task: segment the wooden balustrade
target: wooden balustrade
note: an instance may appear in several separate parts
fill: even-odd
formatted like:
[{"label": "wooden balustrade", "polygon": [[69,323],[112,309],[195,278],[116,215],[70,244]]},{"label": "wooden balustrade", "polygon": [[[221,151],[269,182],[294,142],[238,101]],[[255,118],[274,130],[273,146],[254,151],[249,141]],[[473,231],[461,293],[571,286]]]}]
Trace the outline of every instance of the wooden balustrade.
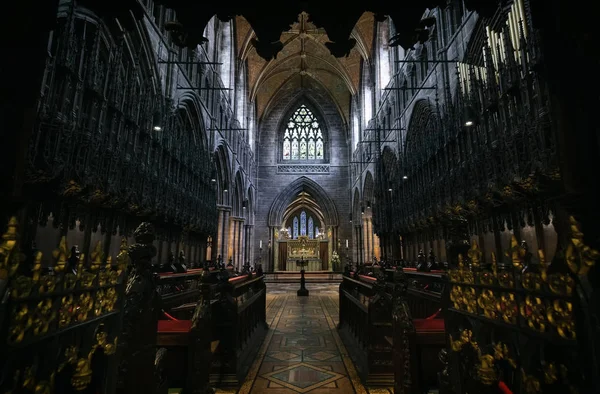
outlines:
[{"label": "wooden balustrade", "polygon": [[213,336],[220,341],[220,343],[217,356],[211,372],[211,382],[220,387],[236,387],[244,378],[263,340],[268,328],[266,321],[266,289],[263,275],[255,277],[251,274],[229,278],[225,283],[222,277],[218,292],[218,298],[212,305]]},{"label": "wooden balustrade", "polygon": [[363,275],[357,275],[355,279],[344,275],[340,288],[339,302],[340,308],[340,318],[339,323],[340,335],[351,355],[363,382],[370,386],[391,386],[393,382],[393,357],[392,346],[393,342],[392,307],[392,300],[391,293],[387,292],[385,282]]},{"label": "wooden balustrade", "polygon": [[356,272],[344,276],[340,289],[340,334],[354,360],[362,380],[371,386],[395,384],[396,392],[421,393],[430,388],[438,387],[437,374],[444,368],[437,355],[446,345],[443,314],[446,286],[446,276],[443,271],[419,272],[415,269],[383,269],[379,267],[372,267],[367,270],[361,268],[360,272],[370,272],[371,276]]}]

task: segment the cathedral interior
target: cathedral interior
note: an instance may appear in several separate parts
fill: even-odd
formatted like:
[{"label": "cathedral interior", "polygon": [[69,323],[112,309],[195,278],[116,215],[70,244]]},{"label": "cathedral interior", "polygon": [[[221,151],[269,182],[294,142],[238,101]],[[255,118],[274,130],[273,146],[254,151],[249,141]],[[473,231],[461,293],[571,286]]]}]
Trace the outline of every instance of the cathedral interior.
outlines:
[{"label": "cathedral interior", "polygon": [[0,394],[83,394],[324,393],[471,394],[600,393],[600,218],[600,131],[597,120],[600,59],[595,15],[581,0],[376,0],[347,3],[308,0],[279,2],[227,0],[215,3],[190,0],[21,0],[3,4],[7,18],[0,28],[3,58],[0,64],[0,298]]}]

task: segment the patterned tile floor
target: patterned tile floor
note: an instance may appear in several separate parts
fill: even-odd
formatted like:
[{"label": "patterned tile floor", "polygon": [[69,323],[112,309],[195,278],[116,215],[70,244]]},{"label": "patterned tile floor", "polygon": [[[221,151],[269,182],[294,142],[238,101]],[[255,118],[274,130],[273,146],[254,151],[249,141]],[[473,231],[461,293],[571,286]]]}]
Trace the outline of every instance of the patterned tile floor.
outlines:
[{"label": "patterned tile floor", "polygon": [[297,284],[267,284],[267,319],[270,329],[254,363],[250,369],[246,380],[238,392],[240,394],[282,394],[286,393],[347,394],[392,393],[390,389],[378,389],[370,391],[361,384],[354,366],[335,328],[338,321],[338,284],[308,284],[309,297],[296,297]]}]

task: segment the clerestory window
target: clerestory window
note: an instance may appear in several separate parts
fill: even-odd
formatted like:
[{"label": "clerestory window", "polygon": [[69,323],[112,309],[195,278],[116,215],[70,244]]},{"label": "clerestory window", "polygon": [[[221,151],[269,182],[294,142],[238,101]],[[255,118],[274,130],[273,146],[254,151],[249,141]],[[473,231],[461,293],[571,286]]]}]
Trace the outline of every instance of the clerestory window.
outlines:
[{"label": "clerestory window", "polygon": [[302,103],[292,115],[288,121],[284,132],[282,144],[282,160],[287,161],[316,160],[320,160],[324,159],[324,139],[322,130],[317,119],[311,111]]}]

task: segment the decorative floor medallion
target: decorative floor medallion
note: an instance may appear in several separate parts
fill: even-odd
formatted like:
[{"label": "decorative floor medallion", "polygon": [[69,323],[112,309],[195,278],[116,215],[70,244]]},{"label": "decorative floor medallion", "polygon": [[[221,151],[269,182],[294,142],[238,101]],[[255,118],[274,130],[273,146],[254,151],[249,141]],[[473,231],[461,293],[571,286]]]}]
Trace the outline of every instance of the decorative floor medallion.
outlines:
[{"label": "decorative floor medallion", "polygon": [[275,351],[277,352],[271,352],[266,355],[277,360],[284,361],[289,361],[296,358],[301,357],[299,354],[297,354],[289,352]]},{"label": "decorative floor medallion", "polygon": [[300,393],[305,393],[333,382],[344,377],[344,375],[334,372],[312,365],[304,363],[300,363],[263,375],[263,377],[280,385],[294,390]]}]

